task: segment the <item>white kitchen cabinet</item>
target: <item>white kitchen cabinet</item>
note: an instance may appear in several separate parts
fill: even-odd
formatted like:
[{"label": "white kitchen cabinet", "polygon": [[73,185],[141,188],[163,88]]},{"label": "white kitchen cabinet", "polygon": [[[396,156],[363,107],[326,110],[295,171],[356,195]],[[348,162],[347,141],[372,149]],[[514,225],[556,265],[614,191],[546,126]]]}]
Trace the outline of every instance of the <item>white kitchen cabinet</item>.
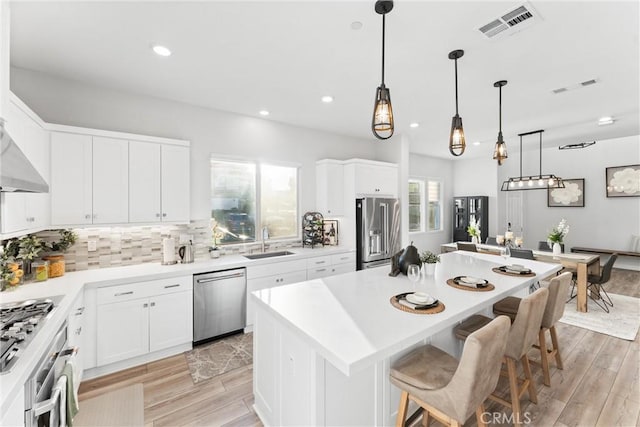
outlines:
[{"label": "white kitchen cabinet", "polygon": [[356,195],[375,196],[397,197],[398,191],[398,170],[396,165],[392,164],[384,164],[380,162],[367,162],[357,161],[353,163],[355,183],[354,181]]},{"label": "white kitchen cabinet", "polygon": [[97,292],[97,326],[96,330],[97,342],[97,366],[99,367],[172,347],[192,341],[192,276],[185,276],[175,278],[165,279],[101,288]]},{"label": "white kitchen cabinet", "polygon": [[355,255],[354,251],[349,253],[339,254],[310,258],[308,261],[307,280],[331,276],[348,272],[355,271]]},{"label": "white kitchen cabinet", "polygon": [[75,369],[79,376],[76,380],[75,384],[79,384],[82,379],[82,374],[84,367],[83,361],[85,350],[83,333],[85,332],[84,323],[85,316],[84,293],[82,290],[73,304],[67,320],[68,328],[68,346],[77,348],[78,355],[75,359]]},{"label": "white kitchen cabinet", "polygon": [[93,137],[92,176],[92,202],[93,224],[128,223],[128,141],[119,139],[99,137]]},{"label": "white kitchen cabinet", "polygon": [[189,147],[166,144],[162,144],[139,141],[129,141],[129,222],[134,223],[167,222],[187,222],[189,218]]},{"label": "white kitchen cabinet", "polygon": [[344,216],[344,165],[342,161],[326,159],[316,162],[316,210],[321,213],[326,217]]},{"label": "white kitchen cabinet", "polygon": [[[307,280],[307,270],[290,271],[284,270],[276,264],[272,264],[272,272],[281,271],[281,273],[266,277],[252,278],[247,280],[247,298],[246,321],[247,327],[253,324],[254,308],[254,304],[250,293],[258,290],[286,285],[287,284],[295,283]],[[251,267],[247,267],[248,275]]]}]

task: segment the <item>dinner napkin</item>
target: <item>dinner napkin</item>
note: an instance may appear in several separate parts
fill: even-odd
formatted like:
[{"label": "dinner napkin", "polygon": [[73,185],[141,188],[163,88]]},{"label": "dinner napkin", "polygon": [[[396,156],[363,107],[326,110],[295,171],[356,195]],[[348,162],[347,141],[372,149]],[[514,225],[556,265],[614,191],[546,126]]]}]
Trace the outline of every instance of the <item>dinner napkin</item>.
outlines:
[{"label": "dinner napkin", "polygon": [[457,285],[459,285],[476,289],[478,288],[478,285],[474,283],[467,283],[461,280],[454,280]]},{"label": "dinner napkin", "polygon": [[410,302],[405,299],[400,299],[398,302],[402,305],[415,310],[416,309],[431,308],[436,306],[436,304],[437,300],[430,304],[414,304]]}]

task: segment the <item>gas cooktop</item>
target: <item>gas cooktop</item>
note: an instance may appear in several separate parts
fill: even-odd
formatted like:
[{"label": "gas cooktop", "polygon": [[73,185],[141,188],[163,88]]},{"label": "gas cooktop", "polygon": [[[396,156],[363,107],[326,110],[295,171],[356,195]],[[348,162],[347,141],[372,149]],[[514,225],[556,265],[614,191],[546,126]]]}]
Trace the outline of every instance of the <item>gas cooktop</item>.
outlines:
[{"label": "gas cooktop", "polygon": [[55,308],[63,297],[61,296],[56,296],[48,298],[28,300],[10,303],[0,304],[0,373],[4,373],[8,372],[17,359],[19,353],[25,350],[29,343],[41,328],[44,323],[50,318]]}]

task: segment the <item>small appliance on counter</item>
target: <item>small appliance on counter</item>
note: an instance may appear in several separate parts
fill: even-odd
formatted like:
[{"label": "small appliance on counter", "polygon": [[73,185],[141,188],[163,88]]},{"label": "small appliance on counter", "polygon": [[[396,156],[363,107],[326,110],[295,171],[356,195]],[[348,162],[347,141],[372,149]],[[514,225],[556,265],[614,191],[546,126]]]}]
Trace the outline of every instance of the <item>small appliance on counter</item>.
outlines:
[{"label": "small appliance on counter", "polygon": [[189,243],[185,245],[179,247],[178,251],[178,255],[180,256],[181,263],[193,263],[194,261],[194,248],[191,240]]},{"label": "small appliance on counter", "polygon": [[164,238],[162,244],[162,260],[161,265],[172,265],[177,263],[176,257],[175,244],[175,238]]}]

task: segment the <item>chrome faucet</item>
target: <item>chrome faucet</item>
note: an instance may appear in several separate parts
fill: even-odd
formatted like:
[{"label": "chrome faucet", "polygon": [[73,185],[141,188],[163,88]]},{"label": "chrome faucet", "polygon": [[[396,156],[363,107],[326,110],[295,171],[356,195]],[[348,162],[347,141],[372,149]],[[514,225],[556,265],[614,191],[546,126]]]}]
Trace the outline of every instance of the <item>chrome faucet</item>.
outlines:
[{"label": "chrome faucet", "polygon": [[264,253],[265,251],[265,243],[269,238],[269,234],[268,227],[266,226],[264,226],[261,231],[261,238],[262,236],[261,243],[261,252]]}]

